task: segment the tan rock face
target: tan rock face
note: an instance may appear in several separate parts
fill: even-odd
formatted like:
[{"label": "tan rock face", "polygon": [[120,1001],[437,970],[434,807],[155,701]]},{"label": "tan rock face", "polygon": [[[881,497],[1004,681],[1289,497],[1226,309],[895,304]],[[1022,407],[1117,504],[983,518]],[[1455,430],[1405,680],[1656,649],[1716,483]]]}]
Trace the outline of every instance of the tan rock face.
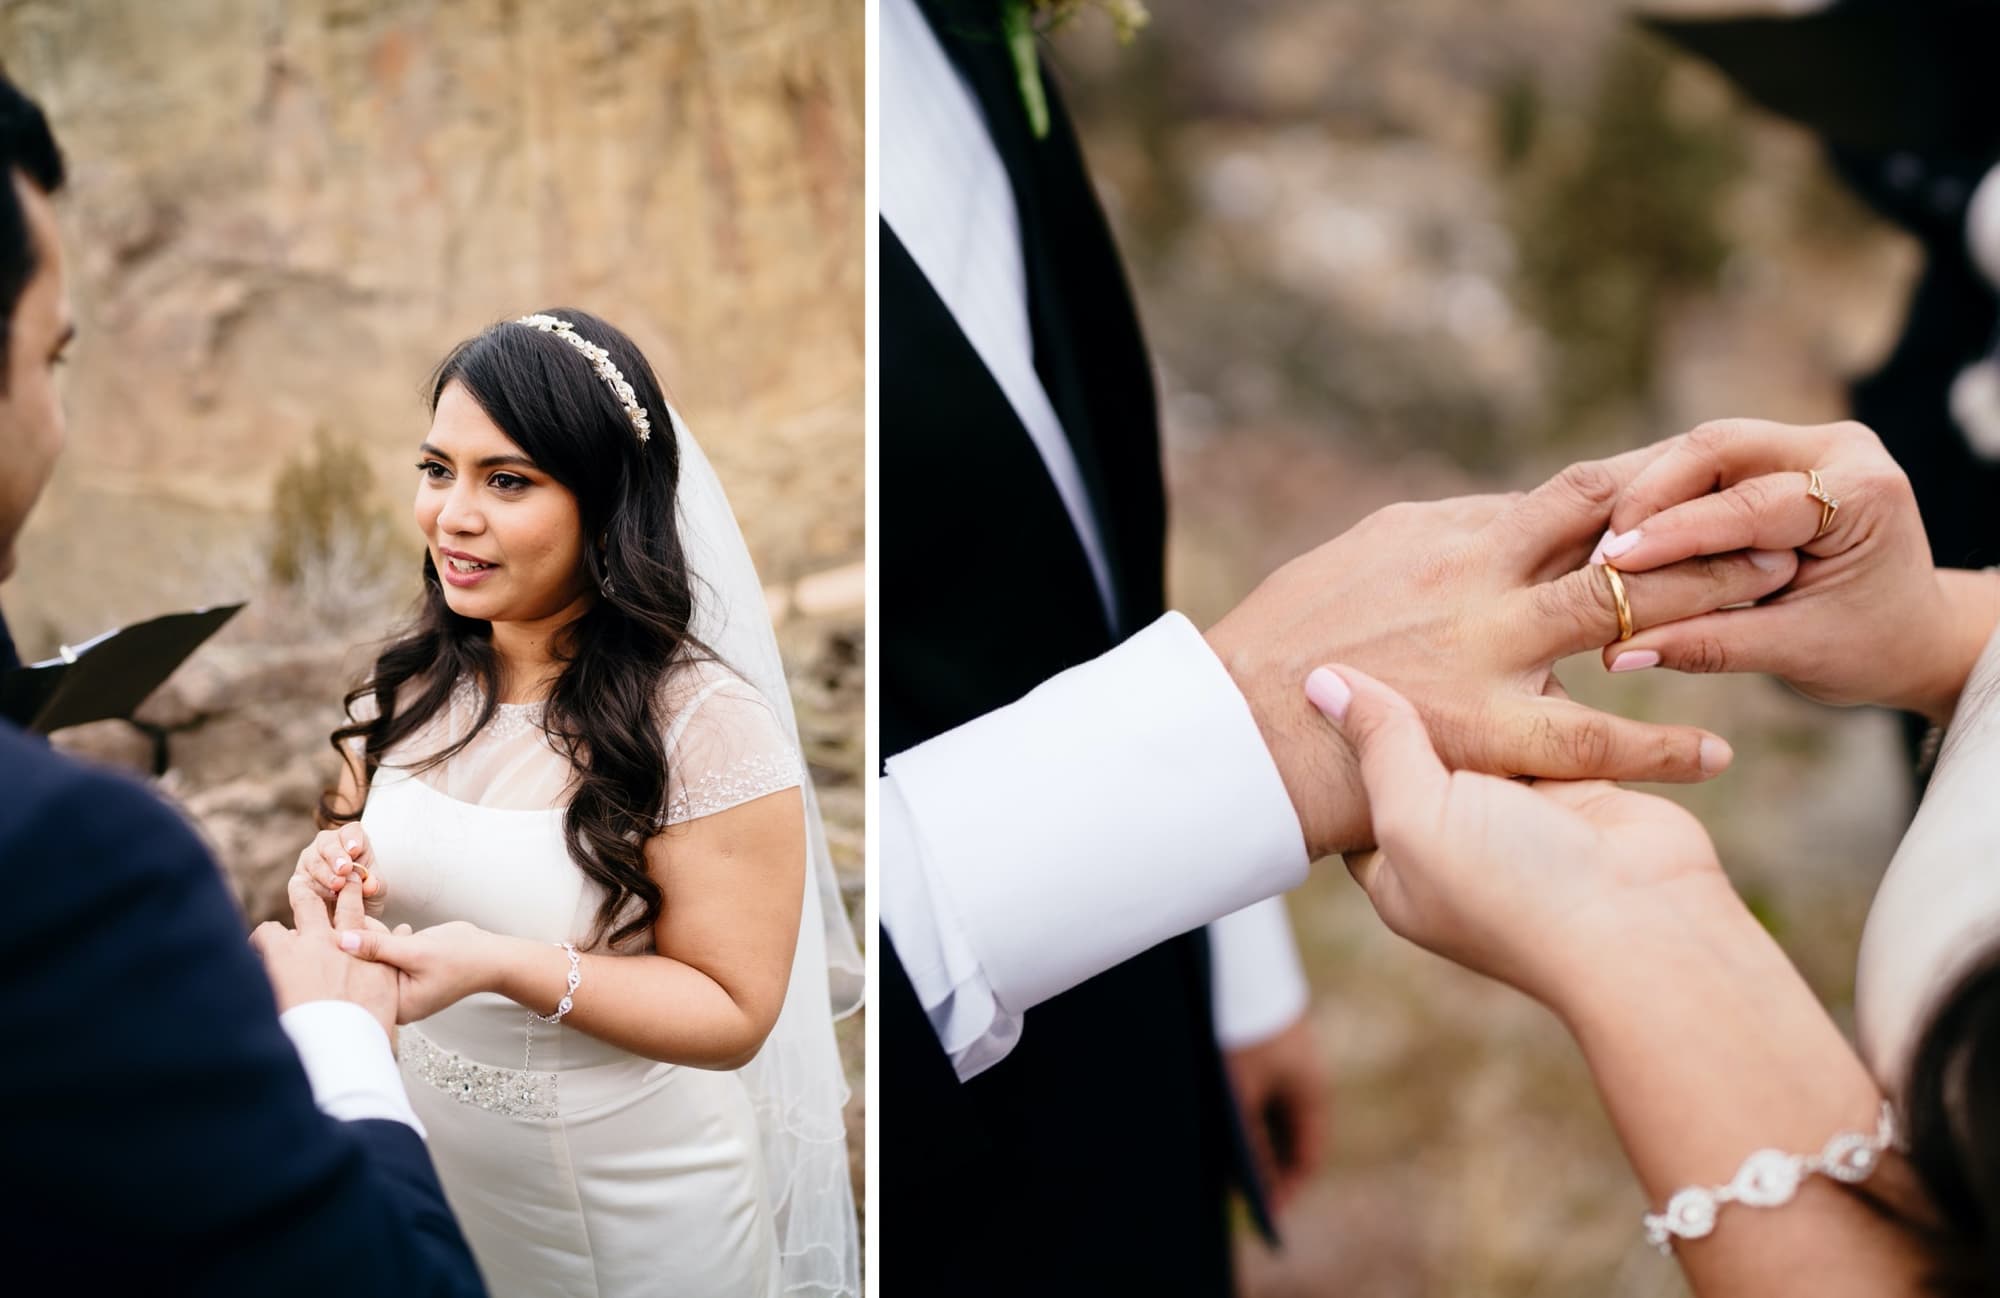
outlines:
[{"label": "tan rock face", "polygon": [[366,452],[384,508],[405,518],[427,374],[453,343],[495,320],[554,305],[581,306],[617,323],[638,341],[715,460],[767,579],[787,579],[859,557],[862,541],[863,3],[613,0],[590,5],[316,0],[273,7],[242,0],[179,0],[171,5],[12,4],[0,8],[0,59],[49,112],[72,168],[65,207],[81,333],[68,383],[72,440],[62,472],[24,542],[22,578],[5,595],[27,649],[178,602],[242,596],[243,552],[267,534],[271,480],[320,428]]}]

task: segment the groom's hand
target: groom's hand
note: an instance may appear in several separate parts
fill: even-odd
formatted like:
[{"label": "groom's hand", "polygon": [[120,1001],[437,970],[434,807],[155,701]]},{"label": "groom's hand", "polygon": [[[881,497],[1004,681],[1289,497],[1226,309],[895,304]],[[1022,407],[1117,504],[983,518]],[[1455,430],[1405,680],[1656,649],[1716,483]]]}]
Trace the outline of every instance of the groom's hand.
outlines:
[{"label": "groom's hand", "polygon": [[1303,1013],[1287,1027],[1262,1041],[1225,1051],[1225,1063],[1259,1174],[1269,1193],[1274,1212],[1287,1209],[1320,1166],[1325,1141],[1328,1085],[1309,1017]]},{"label": "groom's hand", "polygon": [[[1245,696],[1291,797],[1313,857],[1370,846],[1374,840],[1352,750],[1332,734],[1299,690],[1311,669],[1331,660],[1355,664],[1389,682],[1418,707],[1448,766],[1505,775],[1687,782],[1708,778],[1727,766],[1732,753],[1723,739],[1696,728],[1640,723],[1571,702],[1554,686],[1553,665],[1559,658],[1614,642],[1621,628],[1604,569],[1586,563],[1623,489],[1663,448],[1650,447],[1605,461],[1575,465],[1527,495],[1470,497],[1390,506],[1278,570],[1206,633],[1207,638]],[[1784,586],[1796,569],[1796,555],[1756,552],[1691,561],[1623,578],[1634,625],[1649,626],[1760,598]]]},{"label": "groom's hand", "polygon": [[288,896],[293,907],[295,930],[269,920],[254,931],[250,940],[264,961],[281,1012],[316,1000],[341,999],[361,1005],[381,1024],[393,1044],[397,1019],[397,979],[395,969],[352,959],[337,946],[342,930],[369,928],[360,888],[342,889],[330,922],[325,906],[308,881],[296,873],[288,884]]}]

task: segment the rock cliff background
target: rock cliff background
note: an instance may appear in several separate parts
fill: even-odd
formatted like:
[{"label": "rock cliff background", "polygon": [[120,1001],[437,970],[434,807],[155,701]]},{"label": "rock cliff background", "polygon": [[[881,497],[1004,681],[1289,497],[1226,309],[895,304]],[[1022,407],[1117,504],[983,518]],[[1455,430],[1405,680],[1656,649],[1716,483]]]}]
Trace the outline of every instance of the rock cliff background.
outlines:
[{"label": "rock cliff background", "polygon": [[[597,312],[633,335],[718,467],[779,615],[807,744],[857,917],[861,884],[864,10],[862,0],[173,0],[8,0],[0,5],[0,60],[49,113],[71,169],[62,205],[80,333],[66,381],[71,441],[57,477],[21,544],[21,575],[3,593],[8,616],[29,659],[122,622],[197,604],[249,599],[250,607],[153,699],[144,716],[165,737],[166,784],[213,840],[252,921],[274,914],[333,759],[326,742],[343,693],[414,594],[421,544],[407,518],[428,373],[454,343],[498,319],[567,304]],[[64,743],[112,760],[150,767],[151,744],[111,723],[67,734]],[[842,1029],[860,1094],[857,1019]]]}]

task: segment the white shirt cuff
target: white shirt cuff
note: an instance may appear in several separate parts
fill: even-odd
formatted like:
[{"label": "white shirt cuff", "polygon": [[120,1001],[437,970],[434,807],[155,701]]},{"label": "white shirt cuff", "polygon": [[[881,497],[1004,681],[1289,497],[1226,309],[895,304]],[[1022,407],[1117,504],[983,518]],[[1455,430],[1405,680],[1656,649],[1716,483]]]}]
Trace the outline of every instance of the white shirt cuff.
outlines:
[{"label": "white shirt cuff", "polygon": [[1007,1012],[998,1004],[961,924],[949,907],[940,907],[930,881],[931,866],[920,846],[908,810],[892,777],[880,781],[882,848],[879,870],[880,917],[882,926],[896,944],[896,954],[936,1036],[961,1081],[971,1079],[1006,1056],[1020,1036],[1023,1016]]},{"label": "white shirt cuff", "polygon": [[1257,1045],[1291,1026],[1305,1011],[1310,993],[1282,897],[1272,897],[1209,924],[1212,987],[1216,1039],[1225,1051]]},{"label": "white shirt cuff", "polygon": [[[891,758],[886,766],[908,821],[905,845],[920,861],[932,912],[956,923],[1000,1013],[1016,1015],[1170,938],[1302,883],[1310,865],[1295,812],[1246,702],[1201,635],[1184,616],[1169,613],[1110,652],[1048,680],[1025,697]],[[915,956],[951,974],[952,951],[942,936],[938,948]],[[884,881],[885,925],[895,921],[887,899],[898,885]],[[888,928],[902,955],[908,929]]]},{"label": "white shirt cuff", "polygon": [[316,1105],[323,1112],[338,1120],[386,1119],[404,1123],[423,1137],[428,1136],[410,1105],[387,1034],[368,1011],[349,1001],[321,1000],[297,1005],[280,1015],[280,1024],[290,1037],[308,1077]]}]

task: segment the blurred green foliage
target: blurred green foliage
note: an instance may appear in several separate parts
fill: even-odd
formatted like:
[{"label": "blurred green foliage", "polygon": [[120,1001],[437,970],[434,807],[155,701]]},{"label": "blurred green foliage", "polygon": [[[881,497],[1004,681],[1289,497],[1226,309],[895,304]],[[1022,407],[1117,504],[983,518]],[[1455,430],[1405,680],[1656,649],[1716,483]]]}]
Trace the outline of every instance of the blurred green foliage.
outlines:
[{"label": "blurred green foliage", "polygon": [[1531,81],[1510,81],[1495,95],[1495,134],[1501,161],[1513,184],[1508,216],[1520,250],[1519,271],[1523,302],[1551,335],[1558,357],[1550,412],[1552,442],[1587,429],[1592,413],[1651,392],[1665,311],[1677,296],[1712,287],[1730,249],[1718,216],[1745,168],[1741,124],[1732,112],[1703,116],[1674,110],[1669,91],[1675,65],[1653,38],[1628,32],[1610,50],[1585,118],[1589,129],[1575,142],[1545,130],[1541,92]]},{"label": "blurred green foliage", "polygon": [[325,427],[316,430],[312,449],[288,460],[274,481],[271,500],[272,530],[267,551],[268,574],[275,586],[297,589],[324,575],[364,582],[378,580],[388,563],[392,525],[374,502],[374,475],[358,445],[334,439]]}]

